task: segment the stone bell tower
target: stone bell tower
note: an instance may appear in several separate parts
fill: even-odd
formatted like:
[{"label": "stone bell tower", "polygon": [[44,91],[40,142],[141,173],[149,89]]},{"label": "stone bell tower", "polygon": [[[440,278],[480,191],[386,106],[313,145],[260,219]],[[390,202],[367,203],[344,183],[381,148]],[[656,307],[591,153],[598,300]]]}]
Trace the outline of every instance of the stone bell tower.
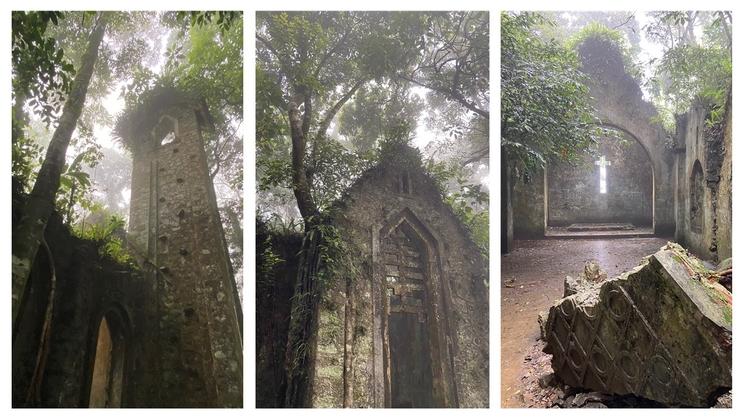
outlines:
[{"label": "stone bell tower", "polygon": [[161,406],[196,407],[242,407],[242,316],[212,182],[210,178],[202,133],[210,128],[210,118],[204,102],[176,90],[167,88],[152,92],[145,104],[131,112],[118,127],[117,131],[132,152],[133,162],[129,226],[129,240],[136,253],[144,260],[143,267],[150,282],[153,295],[148,299],[153,307],[143,307],[154,317],[143,333],[153,341],[145,368],[153,368],[160,386],[159,395],[153,395]]}]

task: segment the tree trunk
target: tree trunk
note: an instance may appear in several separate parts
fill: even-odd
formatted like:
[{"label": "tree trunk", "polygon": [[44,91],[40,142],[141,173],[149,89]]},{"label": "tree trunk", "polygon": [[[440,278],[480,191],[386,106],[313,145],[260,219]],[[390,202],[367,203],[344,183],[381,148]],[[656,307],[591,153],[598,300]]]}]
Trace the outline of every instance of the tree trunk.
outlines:
[{"label": "tree trunk", "polygon": [[15,324],[28,277],[42,238],[48,220],[55,207],[55,199],[59,186],[61,173],[64,166],[67,149],[85,103],[87,91],[98,55],[99,48],[104,35],[108,17],[107,13],[101,12],[91,34],[85,54],[83,55],[81,67],[72,83],[71,91],[66,101],[57,127],[53,135],[32,191],[24,209],[24,214],[17,226],[13,229],[12,286],[12,309],[13,323]]},{"label": "tree trunk", "polygon": [[305,161],[305,154],[307,142],[307,138],[303,130],[303,120],[301,119],[297,104],[294,102],[289,103],[289,116],[290,130],[292,142],[292,188],[297,201],[299,210],[305,224],[305,232],[309,231],[314,218],[318,213],[318,209],[314,201],[311,193],[310,182],[307,176]]},{"label": "tree trunk", "polygon": [[28,116],[24,110],[24,106],[27,98],[25,92],[16,92],[15,102],[12,111],[13,120],[12,135],[12,143],[15,144],[23,135],[23,130],[29,125]]}]

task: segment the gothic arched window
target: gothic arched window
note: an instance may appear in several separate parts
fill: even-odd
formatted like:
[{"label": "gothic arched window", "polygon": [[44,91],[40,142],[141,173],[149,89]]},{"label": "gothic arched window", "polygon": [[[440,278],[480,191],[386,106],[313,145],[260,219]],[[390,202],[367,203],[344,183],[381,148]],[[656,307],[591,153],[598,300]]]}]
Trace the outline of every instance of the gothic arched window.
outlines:
[{"label": "gothic arched window", "polygon": [[88,406],[93,408],[116,407],[122,407],[122,396],[124,372],[125,344],[122,321],[114,312],[110,312],[103,316],[98,326],[92,376]]}]

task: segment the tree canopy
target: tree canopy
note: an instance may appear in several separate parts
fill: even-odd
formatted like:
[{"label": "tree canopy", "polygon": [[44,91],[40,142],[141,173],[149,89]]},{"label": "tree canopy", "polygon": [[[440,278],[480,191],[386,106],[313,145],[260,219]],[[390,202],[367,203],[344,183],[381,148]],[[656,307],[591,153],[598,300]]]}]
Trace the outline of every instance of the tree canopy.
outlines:
[{"label": "tree canopy", "polygon": [[[363,170],[377,161],[381,145],[388,141],[420,142],[426,157],[438,165],[446,197],[456,197],[481,214],[485,214],[483,198],[479,204],[459,188],[466,186],[453,180],[462,179],[473,190],[481,190],[482,168],[488,166],[488,14],[480,12],[260,12],[257,16],[256,112],[258,216],[279,226],[298,226],[300,217],[306,227],[313,217],[328,208]],[[422,133],[438,140],[426,143],[416,136]],[[458,177],[455,172],[464,170],[472,175],[478,173],[477,180],[467,175]]]},{"label": "tree canopy", "polygon": [[535,170],[552,161],[572,159],[595,142],[598,129],[586,84],[585,76],[579,71],[579,60],[575,51],[554,39],[546,40],[539,36],[536,29],[539,25],[552,25],[551,21],[539,14],[526,12],[516,14],[503,12],[501,16],[502,29],[501,40],[502,51],[501,80],[502,91],[501,146],[508,159],[520,169]]},{"label": "tree canopy", "polygon": [[697,100],[709,109],[709,123],[721,121],[731,84],[731,14],[727,12],[654,12],[644,13],[617,11],[613,12],[586,12],[502,13],[502,59],[501,72],[502,94],[502,147],[510,162],[519,168],[535,169],[555,160],[571,160],[595,144],[595,138],[600,134],[588,94],[584,75],[580,72],[576,49],[587,37],[601,38],[616,46],[622,54],[626,72],[639,82],[646,99],[655,105],[658,115],[652,123],[660,123],[671,134],[675,128],[675,115],[686,112]]},{"label": "tree canopy", "polygon": [[[100,45],[84,103],[65,154],[54,206],[78,235],[88,237],[96,231],[110,231],[103,224],[124,226],[128,214],[131,159],[111,133],[118,113],[143,101],[147,91],[155,86],[168,84],[205,98],[215,122],[216,132],[206,140],[206,149],[234,266],[239,273],[242,262],[242,113],[243,93],[242,14],[237,12],[106,12],[107,24],[105,35]],[[62,116],[62,107],[71,93],[72,79],[83,65],[91,31],[99,15],[94,12],[13,12],[13,176],[27,193],[37,181],[39,168],[45,160],[44,153]]]},{"label": "tree canopy", "polygon": [[653,68],[652,77],[646,82],[664,124],[669,131],[674,130],[674,115],[685,112],[697,99],[710,109],[709,122],[714,123],[720,122],[724,115],[724,109],[731,88],[732,70],[732,42],[731,33],[732,17],[730,12],[723,11],[711,12],[689,12],[658,12],[650,13],[651,22],[643,28],[649,38],[662,46],[662,57],[650,59],[649,65]]}]

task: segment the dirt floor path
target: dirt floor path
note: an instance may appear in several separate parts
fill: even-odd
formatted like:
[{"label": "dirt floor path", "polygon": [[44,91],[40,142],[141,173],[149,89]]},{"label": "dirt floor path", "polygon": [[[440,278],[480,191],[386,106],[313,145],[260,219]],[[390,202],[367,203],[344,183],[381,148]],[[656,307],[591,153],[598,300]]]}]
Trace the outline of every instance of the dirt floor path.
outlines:
[{"label": "dirt floor path", "polygon": [[550,370],[550,357],[539,352],[541,345],[536,342],[539,337],[539,330],[537,319],[539,312],[547,310],[554,301],[562,297],[564,278],[568,275],[577,276],[582,270],[586,261],[593,259],[598,260],[601,268],[613,277],[638,265],[643,257],[655,252],[667,243],[668,239],[660,238],[626,238],[620,239],[515,240],[515,250],[501,257],[501,369],[502,376],[501,395],[503,407],[524,407],[539,406],[542,395],[536,393],[541,391],[537,383],[540,373]]}]

